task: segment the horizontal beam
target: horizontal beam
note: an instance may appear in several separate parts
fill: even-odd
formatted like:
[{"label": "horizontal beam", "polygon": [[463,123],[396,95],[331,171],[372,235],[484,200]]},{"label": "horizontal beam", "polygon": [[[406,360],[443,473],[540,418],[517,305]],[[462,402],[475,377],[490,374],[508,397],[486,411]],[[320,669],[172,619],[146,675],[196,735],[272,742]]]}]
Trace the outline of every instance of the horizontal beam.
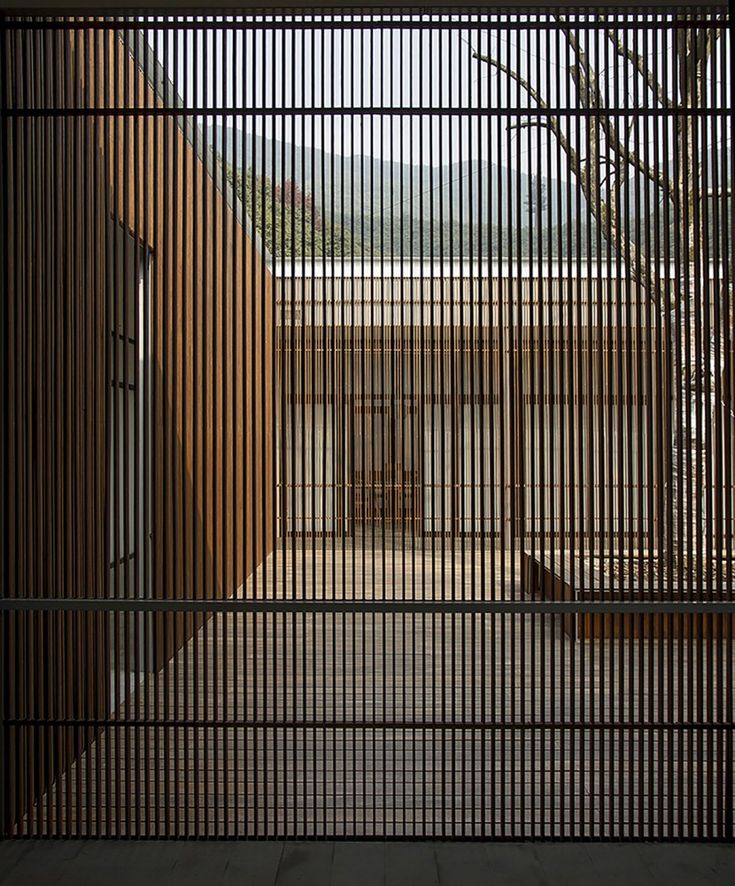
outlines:
[{"label": "horizontal beam", "polygon": [[641,730],[656,731],[735,731],[735,723],[710,721],[648,721],[644,720],[602,721],[587,720],[582,721],[494,720],[485,719],[448,721],[432,720],[351,719],[347,720],[318,718],[308,720],[286,719],[207,718],[143,717],[73,718],[10,717],[3,721],[7,727],[66,728],[171,729],[254,729],[287,730],[331,729],[338,730],[367,729],[421,731],[462,731],[479,730],[492,732],[513,731],[612,731],[625,732]]},{"label": "horizontal beam", "polygon": [[404,0],[398,4],[389,0],[374,0],[370,4],[360,0],[347,0],[321,3],[310,0],[292,0],[288,2],[233,2],[229,0],[152,0],[127,0],[123,3],[101,3],[97,0],[41,0],[37,2],[25,0],[0,0],[0,13],[13,12],[25,15],[47,13],[58,14],[91,13],[98,15],[115,13],[126,14],[136,11],[154,14],[158,12],[195,14],[200,13],[287,13],[300,11],[305,14],[332,12],[336,14],[370,14],[373,10],[398,13],[431,14],[446,12],[456,15],[463,12],[480,11],[495,14],[506,12],[529,12],[544,13],[554,9],[589,11],[597,6],[601,12],[608,14],[629,11],[636,12],[705,9],[727,9],[727,3],[709,3],[703,0],[649,0],[643,3],[626,0],[613,4],[594,3],[589,0],[548,0],[544,3],[507,0],[497,5],[471,0],[455,5],[442,0]]},{"label": "horizontal beam", "polygon": [[231,106],[163,107],[159,106],[81,107],[50,107],[6,108],[2,114],[12,118],[133,117],[259,117],[268,118],[305,116],[310,117],[457,117],[500,118],[521,117],[537,118],[556,117],[584,118],[609,117],[631,119],[697,117],[712,118],[733,116],[730,106],[716,107],[678,107],[656,108],[624,107],[620,108],[522,107],[450,107],[417,105],[413,107],[373,106],[304,106]]},{"label": "horizontal beam", "polygon": [[668,600],[588,600],[560,601],[538,600],[371,600],[247,599],[237,598],[215,599],[190,599],[32,598],[0,598],[0,611],[183,612],[237,613],[246,614],[273,613],[375,613],[445,615],[460,614],[559,614],[563,613],[638,614],[735,614],[735,600],[696,601]]},{"label": "horizontal beam", "polygon": [[[532,30],[539,31],[556,30],[562,26],[556,19],[546,18],[531,22],[519,16],[495,20],[470,12],[464,19],[439,22],[436,17],[427,20],[410,17],[410,11],[393,16],[387,10],[381,18],[370,16],[358,19],[350,17],[314,17],[307,20],[291,17],[230,18],[224,21],[211,17],[182,21],[180,16],[171,15],[163,19],[147,12],[132,19],[121,16],[80,20],[70,14],[49,19],[27,20],[19,18],[9,18],[0,23],[2,29],[18,31],[147,31],[163,32],[172,31],[278,31],[381,31],[407,29],[418,31],[428,30],[485,32]],[[722,12],[709,10],[694,11],[685,18],[647,20],[628,17],[597,20],[575,20],[572,25],[575,32],[609,30],[661,31],[720,26]]]}]

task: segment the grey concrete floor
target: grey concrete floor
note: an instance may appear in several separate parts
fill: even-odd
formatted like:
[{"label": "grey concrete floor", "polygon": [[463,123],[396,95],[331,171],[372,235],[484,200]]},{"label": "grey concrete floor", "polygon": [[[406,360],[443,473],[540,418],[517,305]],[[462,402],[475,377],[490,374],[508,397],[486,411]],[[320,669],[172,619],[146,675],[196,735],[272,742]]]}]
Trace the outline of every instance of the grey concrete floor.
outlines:
[{"label": "grey concrete floor", "polygon": [[735,883],[735,845],[673,844],[365,842],[275,842],[39,841],[0,841],[0,885],[5,886],[73,886],[113,884],[117,886],[169,886],[232,884],[285,886],[300,884],[363,886],[370,884],[426,886],[489,884],[512,886],[527,884],[578,886],[680,886],[704,886]]}]

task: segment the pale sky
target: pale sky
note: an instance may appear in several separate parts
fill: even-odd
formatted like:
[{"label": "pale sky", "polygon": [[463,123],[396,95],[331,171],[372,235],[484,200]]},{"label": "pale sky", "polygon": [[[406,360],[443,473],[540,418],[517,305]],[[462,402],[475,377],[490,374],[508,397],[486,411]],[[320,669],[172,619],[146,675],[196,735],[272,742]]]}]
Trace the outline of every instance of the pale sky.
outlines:
[{"label": "pale sky", "polygon": [[[551,108],[576,108],[578,102],[566,67],[576,60],[559,28],[503,28],[494,23],[453,15],[454,27],[329,28],[318,22],[299,29],[266,20],[265,25],[206,30],[185,29],[149,32],[149,40],[187,106],[228,107],[247,112],[243,115],[203,119],[204,125],[215,122],[343,154],[363,154],[423,164],[475,159],[483,166],[492,161],[547,175],[565,174],[564,163],[558,164],[556,141],[542,125],[509,130],[507,123],[540,119],[521,115],[514,118],[472,114],[472,110],[537,107],[526,91],[505,74],[471,57],[476,47],[528,80]],[[628,109],[654,106],[643,81],[616,52],[604,26],[599,29],[577,31],[575,35],[601,73],[600,84],[608,105]],[[674,86],[673,68],[664,65],[671,56],[672,29],[655,28],[637,32],[619,30],[616,35],[648,61],[658,80]],[[632,122],[629,137],[641,147],[648,138],[650,149],[671,139],[673,123],[660,119]],[[416,115],[293,115],[290,109],[343,107],[416,109]],[[719,41],[714,68],[729,78],[730,49],[728,37]],[[713,80],[710,102],[721,108],[728,99],[729,81],[723,85],[719,77]],[[429,116],[426,109],[469,109],[467,114]],[[720,121],[717,138],[730,137],[730,121]],[[572,120],[572,137],[581,145],[584,140]],[[266,109],[266,116],[253,115],[253,108]]]}]

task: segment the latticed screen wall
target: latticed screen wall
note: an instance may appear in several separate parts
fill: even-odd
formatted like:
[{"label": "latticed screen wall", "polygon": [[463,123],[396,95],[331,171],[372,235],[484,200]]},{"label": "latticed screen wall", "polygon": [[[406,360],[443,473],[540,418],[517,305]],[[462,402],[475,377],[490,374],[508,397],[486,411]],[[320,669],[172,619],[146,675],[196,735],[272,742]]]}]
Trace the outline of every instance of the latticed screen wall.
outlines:
[{"label": "latticed screen wall", "polygon": [[461,838],[551,837],[733,839],[734,407],[732,28],[724,6],[673,6],[661,10],[336,10],[3,18],[0,33],[3,483],[2,706],[0,710],[1,830],[4,835]]}]

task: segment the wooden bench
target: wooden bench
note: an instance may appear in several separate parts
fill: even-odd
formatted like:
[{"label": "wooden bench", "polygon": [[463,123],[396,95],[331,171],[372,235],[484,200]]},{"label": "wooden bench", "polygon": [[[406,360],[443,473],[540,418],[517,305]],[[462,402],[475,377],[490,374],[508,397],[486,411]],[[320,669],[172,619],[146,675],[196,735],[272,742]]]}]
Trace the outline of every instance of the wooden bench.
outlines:
[{"label": "wooden bench", "polygon": [[[665,637],[670,636],[728,638],[735,638],[735,615],[719,614],[676,614],[663,616],[651,613],[625,614],[616,613],[602,614],[581,611],[577,613],[564,613],[560,616],[565,634],[572,640],[648,637]],[[619,599],[619,584],[590,563],[590,558],[564,550],[552,549],[543,551],[524,549],[521,559],[521,588],[524,593],[536,599],[563,601],[599,599]],[[655,599],[650,588],[642,588],[635,583],[626,582],[625,587],[625,599]],[[677,588],[672,594],[667,588],[664,599],[678,599],[682,592]],[[730,599],[735,595],[735,582],[730,589]],[[688,591],[685,598],[693,599]]]}]

